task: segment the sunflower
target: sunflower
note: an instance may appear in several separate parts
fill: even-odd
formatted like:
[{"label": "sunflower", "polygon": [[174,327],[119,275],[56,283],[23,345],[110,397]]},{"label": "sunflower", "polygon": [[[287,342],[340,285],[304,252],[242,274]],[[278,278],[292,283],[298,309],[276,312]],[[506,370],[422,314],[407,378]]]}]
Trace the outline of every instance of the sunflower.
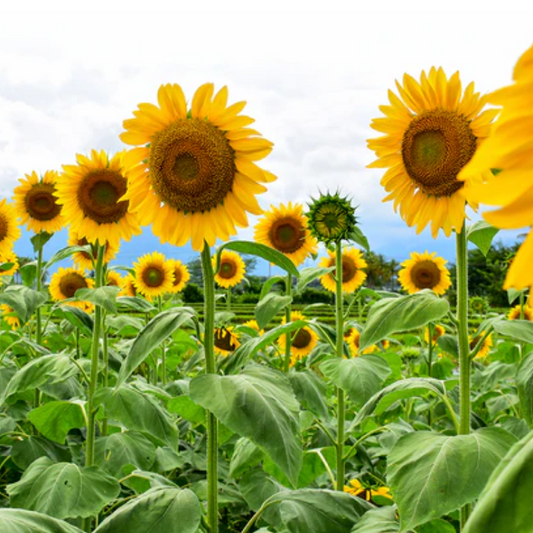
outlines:
[{"label": "sunflower", "polygon": [[233,331],[233,327],[216,327],[214,330],[214,346],[215,352],[223,356],[227,356],[240,346],[238,335]]},{"label": "sunflower", "polygon": [[[52,275],[50,282],[49,289],[51,296],[54,301],[59,301],[74,297],[77,290],[84,288],[92,288],[94,285],[94,280],[86,277],[82,270],[73,268],[59,268],[57,272]],[[93,305],[87,302],[79,301],[81,302],[68,302],[68,305],[81,308],[83,310],[88,311],[92,310]]]},{"label": "sunflower", "polygon": [[398,280],[404,290],[411,294],[418,292],[423,289],[430,289],[438,295],[443,295],[451,284],[449,271],[445,266],[447,261],[440,257],[436,257],[436,252],[430,253],[426,251],[424,253],[412,252],[409,259],[400,264],[403,268],[398,272]]},{"label": "sunflower", "polygon": [[137,296],[137,289],[135,285],[135,278],[132,273],[128,273],[125,277],[122,278],[121,285],[121,291],[119,292],[119,296],[124,296],[133,297]]},{"label": "sunflower", "polygon": [[[318,340],[318,336],[312,329],[305,325],[304,327],[291,334],[291,357],[293,356],[299,360],[308,355],[315,347]],[[293,322],[306,319],[304,315],[297,311],[291,311],[291,322]],[[277,342],[281,350],[284,351],[286,344],[286,335],[284,334],[277,339]],[[286,324],[286,318],[284,317],[281,322],[282,324]]]},{"label": "sunflower", "polygon": [[[435,324],[433,327],[432,342],[432,346],[436,345],[438,338],[445,334],[445,328],[441,325]],[[426,327],[424,333],[424,339],[427,344],[429,344],[429,327]]]},{"label": "sunflower", "polygon": [[[521,305],[516,305],[510,310],[507,316],[508,320],[519,320],[521,315]],[[527,305],[523,305],[523,312],[524,320],[533,321],[533,308]]]},{"label": "sunflower", "polygon": [[[493,345],[492,334],[489,334],[485,340],[482,346],[476,355],[476,358],[483,359],[489,354],[490,350]],[[470,350],[473,350],[481,340],[485,333],[483,330],[482,332],[473,337],[469,336],[469,344]]]},{"label": "sunflower", "polygon": [[188,269],[186,265],[179,260],[170,259],[166,261],[169,264],[174,275],[173,282],[173,286],[170,292],[175,293],[181,292],[190,278],[190,274]]},{"label": "sunflower", "polygon": [[[533,113],[533,45],[518,60],[513,73],[514,84],[502,88],[488,95],[487,100],[490,104],[502,106],[500,115],[494,125],[492,134],[477,152],[475,156],[463,172],[464,176],[476,175],[489,169],[499,169],[497,175],[484,183],[477,181],[470,181],[465,188],[466,197],[489,205],[500,206],[498,210],[484,213],[484,218],[491,224],[499,228],[508,229],[520,228],[533,225]],[[513,288],[520,289],[533,286],[533,231],[530,231],[515,257],[507,273],[503,289]]]},{"label": "sunflower", "polygon": [[[91,244],[91,253],[85,252],[75,252],[72,256],[74,263],[80,268],[90,270],[94,270],[94,262],[96,259],[96,249],[95,245]],[[119,245],[115,246],[106,241],[104,247],[105,247],[103,260],[104,264],[108,264],[111,260],[115,259],[119,249]],[[69,233],[69,237],[67,242],[69,246],[84,246],[90,244],[85,237],[79,237],[77,233],[71,230]]]},{"label": "sunflower", "polygon": [[5,255],[12,251],[14,243],[22,234],[17,222],[17,215],[12,204],[8,204],[5,198],[0,200],[0,255]]},{"label": "sunflower", "polygon": [[252,319],[245,322],[241,325],[255,330],[260,334],[258,335],[263,335],[264,333],[264,329],[260,329],[258,324],[257,321]]},{"label": "sunflower", "polygon": [[[370,354],[375,352],[379,349],[377,345],[372,345],[368,347],[361,353],[359,353],[360,337],[360,332],[354,327],[350,327],[344,334],[344,339],[348,346],[351,354],[355,357],[362,355]],[[383,345],[386,350],[384,343],[387,341],[383,341]]]},{"label": "sunflower", "polygon": [[59,204],[63,206],[62,213],[65,219],[69,221],[71,230],[92,244],[109,242],[112,246],[117,247],[122,239],[128,241],[133,236],[141,233],[137,216],[128,210],[129,202],[122,199],[128,189],[128,182],[140,173],[139,168],[125,156],[126,151],[118,153],[111,158],[103,151],[92,150],[90,158],[77,153],[77,165],[62,166],[64,171],[57,180],[56,193]]},{"label": "sunflower", "polygon": [[26,174],[26,179],[19,179],[20,185],[14,189],[14,206],[16,214],[21,220],[22,225],[27,225],[27,229],[36,233],[43,231],[50,233],[58,232],[62,227],[64,222],[61,213],[61,206],[54,194],[56,191],[56,182],[59,174],[55,171],[46,171],[40,179],[34,170],[31,174]]},{"label": "sunflower", "polygon": [[[442,68],[432,67],[428,74],[422,70],[420,83],[405,73],[402,85],[396,81],[399,97],[389,90],[390,106],[379,107],[386,116],[372,121],[371,127],[385,135],[368,141],[369,148],[373,150],[378,158],[369,168],[388,168],[381,181],[388,194],[383,201],[392,201],[395,210],[399,207],[401,215],[409,227],[415,225],[418,234],[430,223],[433,237],[437,237],[440,228],[448,237],[453,229],[460,233],[465,217],[464,181],[459,180],[458,175],[490,132],[491,123],[498,111],[491,109],[481,112],[486,99],[474,91],[474,84],[470,83],[463,93],[458,71],[448,79]],[[477,204],[468,200],[469,204],[476,210]]]},{"label": "sunflower", "polygon": [[304,214],[302,205],[289,202],[287,205],[281,204],[277,207],[271,205],[271,211],[266,212],[264,216],[255,227],[254,235],[254,239],[258,242],[273,248],[282,253],[292,260],[295,266],[299,266],[309,255],[316,254],[318,246],[316,239],[312,237],[309,229],[307,218]]},{"label": "sunflower", "polygon": [[[354,248],[346,248],[342,250],[342,288],[343,292],[351,293],[360,287],[363,283],[367,276],[362,269],[367,267],[367,263],[364,259],[361,251]],[[336,292],[335,269],[333,271],[325,275],[320,278],[321,283],[325,289],[331,292]],[[322,258],[318,266],[329,268],[335,266],[336,261],[335,252],[328,250],[329,257]]]},{"label": "sunflower", "polygon": [[[246,271],[246,267],[242,258],[238,253],[224,249],[221,254],[220,261],[220,265],[218,271],[215,275],[215,280],[218,285],[224,288],[229,288],[238,285],[244,278]],[[217,259],[213,256],[213,265],[214,267]]]},{"label": "sunflower", "polygon": [[139,258],[138,262],[134,264],[135,278],[134,283],[137,291],[150,300],[154,297],[160,296],[173,290],[173,285],[174,277],[173,270],[163,254],[154,251],[152,254],[146,254]]},{"label": "sunflower", "polygon": [[106,282],[106,286],[112,286],[121,287],[122,285],[122,277],[117,271],[113,270],[108,270],[106,274],[107,278]]},{"label": "sunflower", "polygon": [[262,211],[255,196],[268,190],[260,183],[272,182],[277,178],[269,172],[261,169],[255,162],[267,156],[272,151],[272,142],[262,138],[256,130],[247,127],[255,121],[250,117],[239,115],[246,103],[240,102],[227,107],[228,90],[224,86],[213,98],[214,86],[207,82],[196,91],[189,111],[182,88],[176,84],[161,85],[158,92],[158,106],[144,103],[139,105],[134,118],[124,121],[125,132],[120,137],[126,144],[139,147],[131,150],[130,159],[140,164],[141,171],[133,174],[126,197],[130,202],[130,209],[138,212],[142,224],[153,224],[152,230],[161,240],[181,247],[191,238],[193,250],[202,251],[205,240],[211,247],[218,238],[226,241],[236,233],[236,227],[248,227],[247,211],[258,216]]},{"label": "sunflower", "polygon": [[11,276],[15,274],[19,268],[19,264],[18,259],[15,253],[12,250],[7,253],[0,256],[0,264],[12,264],[12,266],[7,270],[0,271],[0,276],[4,276],[9,275]]},{"label": "sunflower", "polygon": [[483,314],[487,312],[488,308],[488,304],[486,298],[475,296],[470,298],[469,302],[469,306],[472,312],[479,314]]},{"label": "sunflower", "polygon": [[20,321],[13,308],[6,304],[0,304],[0,309],[2,312],[2,317],[5,322],[10,326],[12,330],[14,330],[20,327]]},{"label": "sunflower", "polygon": [[388,487],[383,486],[376,489],[365,488],[358,479],[353,479],[349,481],[349,485],[344,485],[344,491],[354,496],[359,497],[368,501],[372,501],[374,496],[378,496],[390,499],[392,499],[392,496]]}]

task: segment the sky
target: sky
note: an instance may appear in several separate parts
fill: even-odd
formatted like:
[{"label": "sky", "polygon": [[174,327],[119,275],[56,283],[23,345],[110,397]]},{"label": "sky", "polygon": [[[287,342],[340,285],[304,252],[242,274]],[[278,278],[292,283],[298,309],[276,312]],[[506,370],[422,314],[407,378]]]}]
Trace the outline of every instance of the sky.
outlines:
[{"label": "sky", "polygon": [[[157,88],[164,83],[179,83],[190,100],[199,85],[212,81],[217,89],[227,84],[230,103],[246,100],[245,114],[257,119],[254,127],[275,144],[273,152],[260,165],[279,176],[258,199],[263,209],[289,201],[305,203],[320,191],[338,190],[352,198],[362,228],[375,252],[403,261],[410,251],[434,251],[454,262],[455,239],[432,239],[428,230],[417,236],[383,200],[385,193],[379,182],[384,171],[365,167],[375,159],[365,140],[379,135],[368,127],[372,119],[382,115],[377,107],[387,103],[387,91],[407,72],[416,78],[432,66],[442,66],[449,76],[458,69],[464,86],[475,80],[477,90],[486,93],[510,83],[513,66],[520,55],[533,43],[533,8],[525,9],[526,2],[452,1],[448,2],[388,1],[358,2],[327,1],[210,2],[152,1],[37,2],[20,0],[0,6],[0,197],[10,197],[21,176],[32,171],[61,170],[61,165],[75,163],[75,153],[87,153],[94,148],[113,153],[126,147],[119,141],[123,120],[131,117],[139,102],[156,102]],[[142,235],[123,245],[115,263],[129,265],[140,255],[156,250],[186,262],[198,256],[188,245],[180,249],[160,244],[148,226]],[[66,245],[66,231],[61,231],[47,246],[45,256]],[[28,232],[14,245],[18,255],[32,255]],[[236,239],[252,239],[257,217],[249,216],[250,226],[240,231]],[[501,232],[497,238],[514,243],[517,232]],[[267,271],[266,262],[256,273]]]}]

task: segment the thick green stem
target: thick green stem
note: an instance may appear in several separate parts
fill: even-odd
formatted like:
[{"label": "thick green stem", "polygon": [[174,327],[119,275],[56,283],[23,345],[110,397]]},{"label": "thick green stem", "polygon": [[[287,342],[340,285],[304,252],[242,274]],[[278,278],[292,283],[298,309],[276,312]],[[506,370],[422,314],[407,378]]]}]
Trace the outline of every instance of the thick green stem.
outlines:
[{"label": "thick green stem", "polygon": [[[336,282],[335,304],[336,322],[336,353],[337,357],[343,358],[344,344],[343,296],[342,289],[342,247],[340,239],[336,244],[335,278]],[[337,463],[337,473],[336,488],[339,492],[344,490],[345,465],[344,460],[345,427],[345,399],[344,392],[341,388],[337,388],[337,443],[336,447]]]},{"label": "thick green stem", "polygon": [[[433,346],[434,342],[433,338],[434,330],[434,326],[431,322],[428,325],[428,355],[427,359],[428,371],[428,377],[432,377],[432,364]],[[430,406],[428,410],[428,425],[431,426],[432,422],[432,410]]]},{"label": "thick green stem", "polygon": [[[166,356],[166,351],[165,342],[163,342],[161,348],[162,352],[161,363],[162,385],[165,386],[167,383],[167,379]],[[162,311],[162,297],[158,295],[158,312],[161,313]],[[157,374],[156,376],[156,385],[157,383]]]},{"label": "thick green stem", "polygon": [[[287,333],[286,335],[284,364],[283,366],[284,372],[288,372],[290,367],[291,353],[292,340],[291,333]],[[288,272],[286,282],[286,295],[290,297],[292,290],[292,274]],[[286,308],[286,322],[287,324],[291,322],[291,304],[289,303]]]},{"label": "thick green stem", "polygon": [[[42,243],[38,250],[37,263],[37,276],[36,285],[37,292],[41,292],[42,288],[42,276],[43,254],[43,246]],[[41,346],[42,340],[42,320],[41,309],[39,306],[36,310],[36,344]],[[35,393],[35,408],[38,408],[40,405],[40,390],[36,388]]]},{"label": "thick green stem", "polygon": [[231,311],[231,307],[232,291],[231,287],[228,287],[226,291],[226,308],[228,312]]},{"label": "thick green stem", "polygon": [[[106,389],[109,385],[109,358],[108,337],[108,333],[106,325],[106,315],[105,311],[102,311],[102,325],[103,347],[103,362],[104,366],[103,371],[103,385]],[[108,420],[106,416],[102,422],[102,435],[107,437],[108,431]]]},{"label": "thick green stem", "polygon": [[[215,299],[214,276],[209,245],[205,243],[201,254],[204,286],[204,347],[206,366],[206,373],[216,374],[214,350],[214,327]],[[206,417],[207,441],[207,517],[210,528],[210,533],[218,533],[218,470],[217,461],[218,457],[217,420],[213,414],[207,411]]]},{"label": "thick green stem", "polygon": [[[520,293],[519,297],[520,311],[520,320],[524,320],[525,315],[524,312],[524,292],[523,289]],[[523,357],[524,348],[524,345],[521,341],[519,344],[519,355],[521,361]]]}]

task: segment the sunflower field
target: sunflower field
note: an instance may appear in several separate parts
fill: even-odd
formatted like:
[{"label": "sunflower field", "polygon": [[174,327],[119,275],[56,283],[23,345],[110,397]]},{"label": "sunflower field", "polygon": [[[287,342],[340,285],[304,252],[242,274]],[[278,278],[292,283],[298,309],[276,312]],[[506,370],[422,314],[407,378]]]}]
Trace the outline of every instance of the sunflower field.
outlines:
[{"label": "sunflower field", "polygon": [[[533,531],[533,233],[529,233],[509,267],[504,286],[510,309],[499,314],[481,297],[469,298],[467,244],[487,254],[497,230],[533,226],[533,46],[517,61],[511,85],[485,96],[437,67],[422,72],[418,80],[406,73],[370,126],[379,134],[367,142],[377,159],[369,167],[382,169],[385,198],[407,225],[456,239],[456,287],[444,260],[429,249],[407,253],[398,275],[401,293],[365,287],[368,244],[349,193],[320,192],[305,205],[288,201],[263,211],[257,199],[277,177],[262,166],[274,145],[251,126],[255,120],[244,114],[245,102],[230,103],[227,88],[205,83],[188,100],[179,84],[162,85],[149,103],[142,103],[124,123],[120,138],[127,148],[113,155],[96,149],[55,171],[27,173],[9,200],[0,200],[0,308],[0,533],[525,533]],[[181,294],[191,277],[185,264],[155,251],[142,255],[130,266],[111,266],[121,243],[146,230],[177,248],[189,243],[202,259],[203,310],[184,304]],[[242,320],[232,300],[232,289],[247,277],[243,253],[263,259],[283,273],[265,281],[251,320]],[[317,279],[334,297],[334,304],[293,305],[296,297]],[[31,233],[35,259],[22,266],[12,248],[24,228]],[[50,258],[46,247],[53,234],[68,226],[70,240]],[[252,214],[259,217],[252,241],[232,239]],[[496,206],[481,221],[467,224],[466,208],[479,210],[480,204]],[[317,259],[316,266],[301,268],[308,257]],[[326,307],[334,320],[321,320]]]}]

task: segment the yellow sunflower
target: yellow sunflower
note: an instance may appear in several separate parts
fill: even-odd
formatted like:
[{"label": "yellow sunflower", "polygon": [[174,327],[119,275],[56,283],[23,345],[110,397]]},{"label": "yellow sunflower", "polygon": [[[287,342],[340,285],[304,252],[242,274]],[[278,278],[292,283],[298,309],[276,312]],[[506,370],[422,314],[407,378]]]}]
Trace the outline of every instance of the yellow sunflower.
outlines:
[{"label": "yellow sunflower", "polygon": [[173,281],[173,285],[171,293],[177,293],[182,291],[190,278],[190,274],[188,269],[186,265],[179,260],[170,259],[167,261],[171,267],[172,271],[174,275]]},{"label": "yellow sunflower", "polygon": [[[519,320],[521,315],[520,305],[515,305],[510,311],[506,317],[510,320]],[[524,312],[523,310],[524,320],[533,321],[533,308],[528,305],[524,305]]]},{"label": "yellow sunflower", "polygon": [[[92,253],[84,252],[77,252],[72,255],[73,261],[78,267],[89,270],[93,270],[95,266],[93,260],[96,261],[96,250],[95,246],[91,244]],[[118,244],[115,246],[106,241],[103,261],[105,265],[115,258],[119,248]],[[79,237],[77,233],[71,230],[69,233],[69,237],[67,242],[69,246],[75,246],[73,245],[84,246],[90,244],[85,237]]]},{"label": "yellow sunflower", "polygon": [[447,261],[440,257],[436,257],[436,252],[430,253],[426,251],[424,253],[412,252],[409,259],[400,264],[403,268],[398,272],[398,280],[404,290],[411,294],[418,292],[423,289],[431,289],[438,295],[443,295],[451,285],[450,274],[445,265]]},{"label": "yellow sunflower", "polygon": [[264,329],[260,329],[258,324],[257,321],[252,319],[247,321],[242,324],[243,326],[248,327],[255,330],[260,334],[258,335],[263,335],[264,333]]},{"label": "yellow sunflower", "polygon": [[129,272],[125,277],[123,277],[120,285],[122,290],[119,292],[119,296],[126,296],[133,297],[137,296],[137,289],[135,285],[135,277]]},{"label": "yellow sunflower", "polygon": [[196,90],[189,110],[183,92],[178,84],[161,85],[158,92],[158,105],[142,103],[134,113],[135,118],[124,121],[125,132],[120,137],[127,144],[138,147],[131,151],[130,158],[141,166],[141,171],[134,174],[129,183],[130,187],[125,197],[130,201],[130,209],[138,212],[142,224],[153,224],[152,230],[162,241],[181,246],[191,239],[193,250],[202,251],[205,240],[211,247],[218,238],[226,242],[236,231],[236,227],[248,227],[247,212],[257,215],[263,212],[254,196],[267,190],[261,183],[274,181],[276,177],[255,164],[271,152],[272,142],[262,138],[256,130],[247,127],[255,121],[250,117],[239,115],[246,103],[242,102],[227,106],[228,91],[225,86],[214,96],[214,85],[208,82]]},{"label": "yellow sunflower", "polygon": [[344,491],[354,496],[362,498],[368,501],[372,500],[374,496],[379,496],[387,498],[392,500],[392,496],[388,487],[383,486],[376,489],[365,488],[358,479],[353,479],[349,481],[349,484],[344,486]]},{"label": "yellow sunflower", "polygon": [[[360,287],[368,275],[361,269],[368,267],[360,250],[353,248],[344,248],[342,251],[342,288],[343,292],[351,293]],[[321,283],[325,289],[331,292],[336,292],[335,269],[333,271],[325,275],[320,278]],[[321,259],[319,266],[328,268],[335,266],[336,259],[335,252],[328,250],[329,256]]]},{"label": "yellow sunflower", "polygon": [[[218,285],[224,288],[229,288],[238,285],[244,278],[246,271],[245,263],[242,258],[238,253],[224,249],[221,254],[219,271],[215,275],[215,280]],[[215,268],[215,257],[213,257],[213,265]]]},{"label": "yellow sunflower", "polygon": [[9,275],[12,276],[16,273],[20,266],[16,254],[12,250],[7,253],[0,255],[0,264],[7,264],[9,263],[13,265],[7,270],[0,271],[0,276],[5,276]]},{"label": "yellow sunflower", "polygon": [[215,353],[220,354],[218,355],[226,356],[235,351],[240,345],[239,336],[233,331],[233,327],[216,327],[214,330],[214,345]]},{"label": "yellow sunflower", "polygon": [[[489,334],[483,343],[482,347],[476,355],[476,358],[483,359],[489,354],[490,350],[493,345],[492,334]],[[473,350],[481,340],[485,333],[483,330],[482,332],[473,337],[469,335],[469,344],[470,350]]]},{"label": "yellow sunflower", "polygon": [[[304,326],[304,327],[296,331],[291,334],[291,357],[294,356],[295,360],[299,360],[308,355],[317,346],[318,336],[309,326]],[[291,322],[294,322],[298,320],[306,320],[305,316],[300,312],[296,311],[291,311]],[[286,334],[283,334],[276,340],[281,350],[284,351],[286,344]],[[286,324],[286,318],[284,317],[281,322],[282,324]]]},{"label": "yellow sunflower", "polygon": [[[441,228],[448,237],[452,230],[461,231],[465,215],[464,182],[458,178],[459,173],[470,160],[479,146],[490,133],[491,123],[498,112],[492,109],[481,112],[485,104],[485,98],[474,92],[474,84],[470,83],[463,93],[458,71],[448,79],[442,68],[432,67],[427,75],[423,70],[419,82],[405,73],[402,85],[396,81],[399,97],[390,90],[388,94],[391,105],[379,107],[385,116],[372,121],[371,127],[385,135],[368,141],[369,148],[373,150],[378,158],[369,168],[388,168],[381,181],[388,194],[383,201],[393,201],[395,211],[399,207],[402,218],[419,233],[430,223],[434,239]],[[476,210],[477,204],[468,200],[469,205]]]},{"label": "yellow sunflower", "polygon": [[284,254],[294,262],[295,266],[299,266],[309,255],[316,254],[318,247],[316,239],[312,236],[308,227],[308,223],[307,218],[304,214],[302,205],[289,202],[287,205],[281,204],[277,207],[271,205],[271,210],[267,212],[259,221],[255,227],[254,238],[257,242],[268,246],[275,249]]},{"label": "yellow sunflower", "polygon": [[[444,335],[446,330],[445,329],[442,325],[435,324],[433,327],[432,341],[432,345],[436,345],[437,341],[440,336]],[[427,326],[424,331],[424,339],[427,344],[429,344],[429,329]]]},{"label": "yellow sunflower", "polygon": [[2,312],[2,317],[5,322],[10,326],[12,330],[14,330],[20,327],[20,321],[13,308],[6,304],[0,304],[0,309]]},{"label": "yellow sunflower", "polygon": [[[360,339],[360,332],[354,327],[350,327],[344,334],[344,339],[348,346],[351,353],[353,357],[374,353],[379,350],[377,345],[372,345],[368,347],[360,353],[359,351]],[[389,341],[383,341],[383,346],[386,350],[385,343]]]},{"label": "yellow sunflower", "polygon": [[168,262],[163,254],[154,251],[152,254],[146,254],[139,258],[138,262],[134,264],[135,278],[134,283],[137,291],[150,300],[154,297],[160,296],[172,291],[174,278],[173,269]]},{"label": "yellow sunflower", "polygon": [[92,150],[90,158],[77,153],[77,165],[63,165],[64,172],[58,177],[56,195],[62,207],[62,215],[69,223],[72,231],[77,233],[78,237],[83,237],[92,244],[109,242],[112,246],[117,247],[122,239],[128,241],[134,235],[139,235],[141,231],[136,215],[128,210],[129,202],[122,199],[128,189],[129,181],[140,173],[139,167],[124,156],[126,152],[119,152],[111,158],[103,151]]},{"label": "yellow sunflower", "polygon": [[121,287],[122,285],[122,277],[117,271],[113,270],[108,270],[106,273],[107,278],[105,286],[114,286]]},{"label": "yellow sunflower", "polygon": [[61,206],[54,194],[56,191],[56,182],[59,174],[55,171],[46,171],[40,179],[34,170],[31,174],[26,174],[26,179],[19,179],[20,185],[14,189],[14,207],[17,215],[21,220],[21,225],[27,225],[27,229],[36,233],[43,231],[50,233],[54,233],[62,228],[64,222],[61,213]]},{"label": "yellow sunflower", "polygon": [[[82,270],[73,268],[59,268],[57,272],[52,275],[50,282],[49,289],[51,296],[54,301],[59,301],[74,297],[77,290],[84,288],[90,288],[94,287],[94,280],[86,277]],[[88,302],[79,301],[81,302],[68,302],[68,305],[80,308],[86,311],[92,310],[94,306]]]},{"label": "yellow sunflower", "polygon": [[[533,45],[518,60],[513,73],[514,84],[500,89],[488,95],[487,102],[502,107],[500,115],[494,125],[492,134],[477,152],[475,156],[463,172],[464,176],[476,175],[489,169],[497,169],[501,172],[484,183],[475,180],[467,184],[464,191],[468,198],[488,205],[501,206],[498,210],[484,213],[484,218],[491,224],[499,228],[508,229],[520,228],[533,225],[533,112]],[[508,271],[503,289],[513,288],[520,289],[533,286],[533,231],[530,231],[515,257]]]},{"label": "yellow sunflower", "polygon": [[5,198],[0,200],[0,255],[5,255],[12,251],[15,242],[22,234],[17,222],[17,215],[13,206],[13,204],[8,204]]}]

